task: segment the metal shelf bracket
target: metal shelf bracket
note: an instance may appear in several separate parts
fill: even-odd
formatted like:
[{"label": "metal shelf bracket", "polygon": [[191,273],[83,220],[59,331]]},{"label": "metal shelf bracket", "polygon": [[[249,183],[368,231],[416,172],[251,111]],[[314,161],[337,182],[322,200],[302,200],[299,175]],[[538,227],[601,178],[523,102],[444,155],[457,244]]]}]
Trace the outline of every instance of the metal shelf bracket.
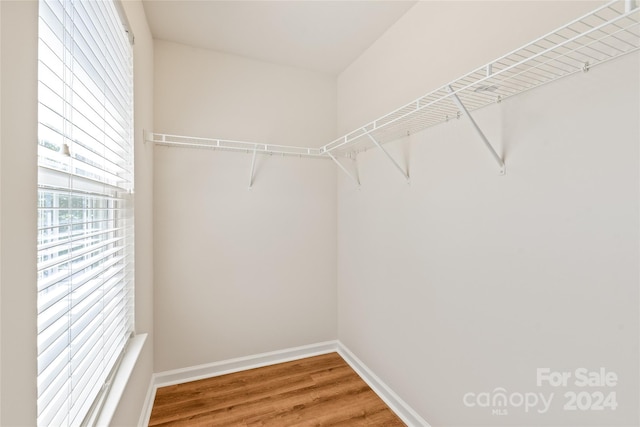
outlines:
[{"label": "metal shelf bracket", "polygon": [[367,130],[363,128],[364,131],[368,137],[369,137],[376,147],[380,149],[383,153],[393,164],[396,168],[405,178],[408,184],[410,183],[410,176],[396,161],[384,148],[371,134],[367,132]]},{"label": "metal shelf bracket", "polygon": [[451,94],[451,98],[461,113],[467,117],[478,135],[487,148],[494,159],[498,164],[500,168],[500,175],[505,175],[506,169],[504,162],[500,156],[497,153],[480,128],[469,112],[461,101],[457,95],[450,86],[447,86],[447,91]]},{"label": "metal shelf bracket", "polygon": [[637,6],[636,1],[634,0],[625,0],[625,13],[629,13],[634,10]]},{"label": "metal shelf bracket", "polygon": [[348,171],[346,167],[335,158],[330,152],[326,152],[326,153],[336,164],[347,176],[355,182],[359,190],[361,184],[357,173],[357,171],[355,175]]},{"label": "metal shelf bracket", "polygon": [[250,176],[248,190],[252,190],[252,188],[254,181],[254,175],[256,158],[257,150],[257,145],[255,145],[253,152],[251,165]]}]

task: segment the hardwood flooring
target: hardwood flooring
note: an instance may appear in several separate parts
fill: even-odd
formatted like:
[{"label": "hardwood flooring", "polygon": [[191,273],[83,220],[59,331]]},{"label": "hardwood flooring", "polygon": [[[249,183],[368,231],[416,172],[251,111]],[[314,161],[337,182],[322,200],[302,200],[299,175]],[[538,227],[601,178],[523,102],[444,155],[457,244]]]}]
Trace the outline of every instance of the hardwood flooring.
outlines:
[{"label": "hardwood flooring", "polygon": [[405,425],[337,353],[323,355],[270,366],[177,385],[158,388],[150,420],[150,426],[230,426],[247,427],[270,426],[381,426],[388,427]]}]

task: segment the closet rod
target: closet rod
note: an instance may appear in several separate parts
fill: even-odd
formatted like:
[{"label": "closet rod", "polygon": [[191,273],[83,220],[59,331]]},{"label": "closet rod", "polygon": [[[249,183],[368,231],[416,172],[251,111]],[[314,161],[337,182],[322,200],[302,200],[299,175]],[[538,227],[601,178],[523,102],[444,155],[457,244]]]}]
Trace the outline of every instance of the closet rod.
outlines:
[{"label": "closet rod", "polygon": [[329,159],[325,154],[321,153],[318,148],[313,148],[252,142],[198,137],[184,136],[168,134],[145,132],[145,140],[153,143],[157,145],[183,147],[209,149],[224,151],[232,151],[261,154],[266,155],[275,155]]}]

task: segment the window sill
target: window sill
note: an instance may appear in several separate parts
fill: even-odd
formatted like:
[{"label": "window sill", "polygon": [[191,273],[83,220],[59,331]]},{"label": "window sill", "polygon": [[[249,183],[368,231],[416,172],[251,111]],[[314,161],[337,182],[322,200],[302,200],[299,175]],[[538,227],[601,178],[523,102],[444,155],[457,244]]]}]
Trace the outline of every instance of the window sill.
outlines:
[{"label": "window sill", "polygon": [[137,361],[140,355],[148,334],[140,334],[132,337],[118,369],[113,379],[110,391],[106,397],[101,411],[95,423],[95,426],[109,426],[125,390],[127,384],[132,374]]}]

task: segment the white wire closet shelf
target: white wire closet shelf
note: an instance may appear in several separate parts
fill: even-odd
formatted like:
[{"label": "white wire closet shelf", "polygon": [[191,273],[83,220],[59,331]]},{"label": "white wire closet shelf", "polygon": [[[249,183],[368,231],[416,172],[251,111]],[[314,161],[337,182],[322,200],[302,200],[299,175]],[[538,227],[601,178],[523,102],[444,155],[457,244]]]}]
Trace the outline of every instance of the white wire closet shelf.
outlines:
[{"label": "white wire closet shelf", "polygon": [[155,133],[145,133],[145,140],[159,145],[172,146],[179,146],[193,148],[215,149],[223,151],[231,151],[251,153],[268,154],[272,155],[274,154],[291,156],[308,157],[329,158],[327,155],[322,153],[320,148],[311,148],[243,141],[228,140],[222,139],[184,136]]},{"label": "white wire closet shelf", "polygon": [[[562,27],[471,72],[319,148],[311,148],[269,144],[254,142],[199,138],[162,134],[148,134],[147,139],[157,144],[209,148],[263,154],[274,154],[333,159],[337,157],[352,157],[363,150],[396,140],[449,120],[466,115],[473,121],[469,113],[521,93],[576,73],[587,71],[594,67],[640,49],[640,9],[634,0],[614,0],[571,22]],[[477,130],[498,162],[503,166],[502,162],[477,126]]]}]

